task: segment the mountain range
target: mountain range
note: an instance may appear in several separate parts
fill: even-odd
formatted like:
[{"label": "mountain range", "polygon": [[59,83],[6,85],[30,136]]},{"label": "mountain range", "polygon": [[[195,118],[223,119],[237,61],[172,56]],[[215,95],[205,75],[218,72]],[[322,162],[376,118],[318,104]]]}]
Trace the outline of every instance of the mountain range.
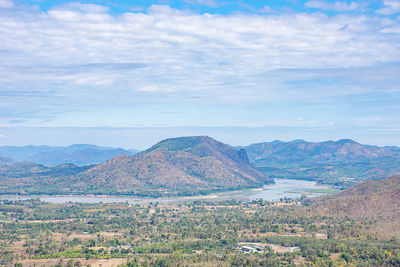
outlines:
[{"label": "mountain range", "polygon": [[[158,143],[147,150],[133,155],[120,155],[104,163],[83,169],[75,174],[76,166],[72,165],[68,167],[73,168],[71,175],[55,175],[54,171],[57,166],[46,172],[46,166],[34,164],[27,166],[28,171],[24,172],[18,169],[14,173],[8,170],[9,175],[3,178],[2,186],[8,180],[8,191],[12,185],[9,181],[24,178],[25,185],[29,181],[30,187],[17,187],[12,190],[31,194],[35,193],[58,194],[86,194],[90,193],[109,194],[125,194],[141,196],[161,196],[202,194],[214,192],[260,187],[268,183],[273,183],[272,179],[256,169],[250,164],[245,149],[236,150],[232,147],[205,136],[186,137],[167,139]],[[16,166],[16,164],[8,164],[8,166]],[[34,174],[29,176],[29,172]],[[7,188],[3,188],[5,193]]]},{"label": "mountain range", "polygon": [[55,166],[60,164],[71,163],[77,165],[99,164],[119,155],[123,154],[134,155],[139,151],[133,149],[125,150],[120,148],[102,147],[94,145],[82,144],[76,144],[66,147],[38,146],[0,146],[0,162],[2,161],[1,156],[10,158],[16,161],[25,161],[50,166]]},{"label": "mountain range", "polygon": [[248,188],[260,187],[264,184],[272,182],[272,178],[285,178],[314,180],[321,183],[332,184],[339,188],[346,188],[366,180],[382,179],[400,172],[400,147],[380,147],[360,144],[352,140],[346,139],[337,141],[313,142],[298,140],[289,142],[277,141],[253,144],[245,147],[232,147],[205,136],[194,136],[166,139],[142,152],[133,151],[90,145],[74,145],[67,147],[30,146],[20,147],[0,147],[0,194],[11,193],[38,194],[124,194],[144,196],[189,195]]},{"label": "mountain range", "polygon": [[271,179],[251,166],[244,150],[237,151],[232,147],[205,136],[186,137],[167,139],[158,143],[147,150],[133,156],[122,155],[79,174],[75,175],[69,182],[73,183],[71,187],[81,190],[96,185],[108,185],[101,190],[112,188],[118,192],[125,193],[157,196],[158,195],[189,195],[219,191],[235,190],[244,188],[259,187],[267,183],[273,183]]},{"label": "mountain range", "polygon": [[[70,163],[62,164],[52,167],[30,162],[15,162],[10,160],[6,162],[0,162],[0,194],[22,194],[53,193],[52,188],[57,188],[57,181],[62,177],[70,176],[94,167],[95,165],[78,166]],[[45,184],[50,184],[51,188],[46,188]]]},{"label": "mountain range", "polygon": [[270,177],[282,178],[313,180],[324,183],[333,184],[337,186],[347,187],[355,184],[361,181],[373,179],[382,179],[400,172],[400,148],[391,146],[383,147],[364,145],[349,139],[344,139],[337,141],[315,142],[309,142],[302,140],[297,140],[289,142],[277,141],[253,144],[243,147],[247,152],[251,163],[258,169]]}]

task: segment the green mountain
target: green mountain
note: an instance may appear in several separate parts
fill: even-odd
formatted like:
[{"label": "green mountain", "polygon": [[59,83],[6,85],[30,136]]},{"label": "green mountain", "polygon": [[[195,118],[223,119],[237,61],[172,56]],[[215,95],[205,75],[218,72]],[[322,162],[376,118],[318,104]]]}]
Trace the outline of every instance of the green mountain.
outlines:
[{"label": "green mountain", "polygon": [[0,155],[5,156],[17,161],[25,161],[50,166],[56,166],[60,164],[71,163],[77,165],[100,164],[116,156],[123,154],[128,154],[133,155],[138,152],[135,150],[125,150],[120,148],[102,147],[94,145],[82,144],[77,144],[66,147],[38,146],[0,146]]},{"label": "green mountain", "polygon": [[259,187],[267,183],[272,183],[273,180],[257,170],[250,164],[246,153],[243,149],[238,151],[232,147],[205,136],[189,137],[173,138],[162,141],[147,150],[133,156],[125,155],[118,156],[109,161],[66,179],[59,184],[61,188],[65,188],[65,192],[83,193],[92,192],[97,192],[140,195],[147,196],[185,195],[208,193],[217,191]]},{"label": "green mountain", "polygon": [[270,177],[314,180],[324,183],[333,184],[337,186],[347,187],[364,180],[375,179],[381,179],[400,172],[400,148],[396,147],[380,147],[360,144],[352,140],[346,139],[337,141],[315,142],[307,142],[303,140],[297,140],[290,142],[286,142],[278,141],[254,144],[244,147],[248,154],[251,163],[258,169]]}]

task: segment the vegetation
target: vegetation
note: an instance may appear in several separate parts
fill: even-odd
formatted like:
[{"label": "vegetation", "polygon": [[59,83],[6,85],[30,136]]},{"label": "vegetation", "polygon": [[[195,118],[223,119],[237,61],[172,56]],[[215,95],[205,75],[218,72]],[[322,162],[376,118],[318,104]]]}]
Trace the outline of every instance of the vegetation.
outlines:
[{"label": "vegetation", "polygon": [[[315,143],[298,140],[290,142],[277,141],[250,145],[238,150],[205,136],[165,139],[149,149],[133,156],[122,154],[100,165],[77,166],[72,164],[64,164],[53,167],[27,162],[14,162],[8,157],[0,157],[0,194],[49,195],[59,194],[78,195],[92,194],[99,195],[126,195],[142,197],[186,196],[261,187],[265,184],[272,183],[272,178],[286,178],[311,180],[326,184],[330,184],[341,190],[369,179],[381,179],[400,172],[400,147],[379,147],[363,145],[351,140],[344,140]],[[123,151],[87,145],[76,145],[67,148],[35,147],[30,146],[18,148],[14,147],[0,147],[0,151],[6,151],[7,155],[32,156],[39,154],[44,157],[59,154],[55,160],[67,157],[82,160],[91,153],[108,158],[113,153],[122,153]],[[80,156],[74,156],[77,152]]]},{"label": "vegetation", "polygon": [[[2,237],[0,243],[0,264],[32,266],[36,264],[49,264],[55,266],[85,266],[98,264],[100,260],[125,266],[197,266],[334,266],[345,265],[354,266],[389,265],[398,266],[400,262],[400,244],[395,237],[385,238],[382,232],[370,231],[379,221],[366,218],[355,218],[315,213],[310,212],[312,205],[299,206],[297,201],[288,200],[272,203],[259,200],[248,203],[229,201],[218,202],[200,201],[164,204],[152,203],[144,205],[112,204],[54,204],[44,203],[37,200],[27,201],[3,201],[0,206],[0,229]],[[244,251],[247,245],[259,250],[249,253]]]},{"label": "vegetation", "polygon": [[305,203],[310,204],[308,213],[317,214],[333,214],[337,217],[350,217],[356,219],[365,217],[376,222],[371,226],[370,231],[381,232],[381,236],[387,238],[396,237],[400,237],[398,234],[400,227],[400,176],[394,176],[389,178],[378,181],[367,181],[336,195],[327,196],[322,198],[311,199]]},{"label": "vegetation", "polygon": [[16,164],[6,166],[0,177],[0,194],[91,194],[126,195],[133,195],[142,197],[183,196],[237,190],[260,187],[267,183],[273,183],[273,180],[256,169],[249,163],[246,152],[242,150],[238,151],[209,137],[201,136],[199,137],[187,137],[168,139],[157,144],[150,149],[132,156],[126,155],[120,155],[105,163],[96,166],[80,167],[70,164],[66,164],[52,168],[41,165],[24,163],[19,169]]},{"label": "vegetation", "polygon": [[51,184],[55,182],[62,177],[73,175],[93,167],[93,165],[89,165],[80,167],[72,164],[64,164],[54,167],[50,167],[29,162],[4,162],[0,164],[0,194],[54,194],[58,190],[54,190],[56,185],[51,186]]},{"label": "vegetation", "polygon": [[345,140],[320,142],[308,142],[301,140],[297,140],[290,142],[275,141],[268,143],[262,143],[254,144],[244,147],[248,154],[251,163],[268,176],[278,178],[285,178],[310,180],[333,185],[341,189],[347,188],[365,180],[378,179],[382,179],[400,172],[400,148],[396,147],[380,147],[360,144],[352,140],[344,139]]},{"label": "vegetation", "polygon": [[[283,199],[279,202],[268,202],[261,200],[242,202],[234,200],[220,201],[205,201],[171,202],[166,204],[152,203],[142,205],[69,203],[59,204],[44,203],[37,199],[22,201],[0,200],[0,266],[99,266],[104,263],[111,266],[337,266],[400,266],[400,175],[379,181],[367,181],[336,195],[308,200],[297,200]],[[80,167],[70,164],[48,167],[28,162],[16,163],[7,158],[1,158],[0,171],[0,193],[55,194],[127,194],[139,196],[160,196],[205,194],[213,192],[261,186],[271,180],[251,166],[244,150],[237,150],[207,137],[186,137],[162,141],[148,150],[133,156],[123,155],[97,166]],[[328,143],[329,149],[314,144],[309,147],[301,142],[303,148],[330,166],[344,164],[342,160],[353,157],[347,164],[360,167],[359,159],[381,160],[383,167],[390,159],[382,159],[381,155],[391,152],[390,160],[394,160],[397,150],[393,148],[364,148],[351,140]],[[352,180],[328,176],[320,182],[350,185]],[[305,167],[301,158],[295,165]],[[329,153],[334,153],[336,158],[329,160]],[[347,155],[347,151],[352,151],[353,156]]]}]

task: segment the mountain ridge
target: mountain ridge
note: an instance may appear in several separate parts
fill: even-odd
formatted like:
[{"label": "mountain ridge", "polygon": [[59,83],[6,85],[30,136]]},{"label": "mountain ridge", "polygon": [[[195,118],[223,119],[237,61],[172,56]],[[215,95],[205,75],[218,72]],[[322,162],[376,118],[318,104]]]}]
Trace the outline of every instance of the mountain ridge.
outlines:
[{"label": "mountain ridge", "polygon": [[98,183],[102,184],[106,183],[119,191],[137,190],[145,192],[150,190],[156,192],[159,188],[163,189],[165,194],[177,195],[202,193],[223,190],[229,190],[253,187],[258,187],[274,181],[251,166],[244,150],[237,151],[232,147],[221,143],[209,137],[203,136],[197,137],[185,137],[171,138],[161,141],[150,148],[133,156],[121,155],[71,178],[75,183],[75,188],[92,185]]},{"label": "mountain ridge", "polygon": [[[350,139],[320,142],[309,142],[302,140],[287,142],[279,141],[258,143],[243,147],[233,147],[217,141],[207,136],[191,136],[165,139],[135,156],[122,153],[126,150],[112,149],[118,151],[116,156],[96,166],[78,166],[64,163],[53,166],[47,166],[30,162],[16,162],[7,157],[0,156],[0,178],[11,187],[13,178],[19,184],[23,180],[34,186],[24,193],[40,192],[44,193],[77,194],[103,193],[110,194],[134,194],[154,196],[194,194],[257,187],[272,181],[269,177],[312,180],[333,185],[343,189],[369,179],[380,179],[400,172],[400,148],[392,146],[380,147],[360,144]],[[76,162],[81,151],[90,151],[98,146],[93,145],[77,144],[67,148],[78,154],[71,154]],[[44,154],[51,147],[39,146]],[[28,151],[35,146],[26,146],[22,148]],[[109,147],[97,149],[108,152]],[[58,154],[52,151],[53,158]],[[67,158],[60,152],[63,159]]]},{"label": "mountain ridge", "polygon": [[259,143],[253,144],[243,147],[247,152],[251,163],[258,169],[271,177],[314,180],[319,182],[331,184],[341,187],[347,187],[368,179],[382,179],[400,172],[400,148],[391,146],[379,147],[380,146],[363,145],[351,139],[342,139],[337,141],[309,142],[302,140],[296,140],[289,142],[276,141]]},{"label": "mountain ridge", "polygon": [[48,146],[44,145],[38,146],[34,146],[30,145],[26,146],[0,146],[0,155],[3,156],[8,157],[16,161],[23,161],[31,162],[48,166],[56,166],[60,164],[69,163],[82,166],[84,165],[97,164],[102,163],[120,154],[128,154],[133,155],[138,152],[132,149],[126,150],[120,148],[104,147],[88,144],[76,144],[65,147],[57,146]]}]

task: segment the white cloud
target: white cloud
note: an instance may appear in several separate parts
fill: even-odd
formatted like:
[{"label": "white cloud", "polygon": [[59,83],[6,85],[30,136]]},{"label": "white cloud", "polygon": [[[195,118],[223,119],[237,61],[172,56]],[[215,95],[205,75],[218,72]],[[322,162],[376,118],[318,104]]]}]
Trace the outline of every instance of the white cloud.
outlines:
[{"label": "white cloud", "polygon": [[139,90],[143,92],[173,92],[174,90],[168,88],[162,87],[160,87],[156,85],[145,85],[139,88]]},{"label": "white cloud", "polygon": [[242,14],[220,15],[200,14],[173,9],[168,6],[153,6],[146,12],[132,12],[115,15],[106,12],[106,7],[87,5],[74,3],[53,8],[47,12],[18,10],[0,14],[0,89],[0,113],[17,118],[28,118],[32,116],[54,116],[67,110],[83,109],[105,105],[118,106],[156,102],[172,104],[193,103],[249,105],[274,102],[318,101],[328,98],[362,93],[376,90],[395,93],[399,90],[398,65],[391,65],[387,69],[381,66],[387,63],[400,62],[400,51],[397,35],[384,33],[399,28],[399,21],[378,16],[353,14],[327,16],[320,13],[291,13],[267,15]]},{"label": "white cloud", "polygon": [[87,13],[104,13],[108,11],[110,9],[107,7],[102,5],[92,4],[84,4],[77,2],[70,2],[72,3],[68,3],[61,5],[58,6],[54,9],[61,10],[66,10],[79,11]]},{"label": "white cloud", "polygon": [[76,2],[71,2],[73,3],[68,3],[51,8],[48,12],[49,15],[58,20],[65,21],[72,21],[70,22],[76,21],[82,22],[83,20],[101,23],[104,22],[110,18],[108,14],[105,14],[108,12],[109,8],[105,6],[93,4],[84,4]]},{"label": "white cloud", "polygon": [[322,0],[310,0],[312,1],[307,1],[304,6],[311,8],[315,8],[324,10],[339,11],[351,11],[356,9],[360,7],[361,6],[357,3],[352,1],[351,3],[344,2],[340,1],[334,2],[329,2]]},{"label": "white cloud", "polygon": [[398,0],[383,0],[383,3],[384,7],[380,9],[376,10],[376,13],[383,15],[390,15],[395,14],[400,12],[400,1]]},{"label": "white cloud", "polygon": [[271,7],[267,6],[265,6],[259,11],[262,13],[273,13],[274,11]]},{"label": "white cloud", "polygon": [[366,122],[386,122],[391,121],[391,119],[386,117],[364,117],[360,119],[361,121]]},{"label": "white cloud", "polygon": [[104,78],[105,77],[83,75],[79,75],[80,77],[73,78],[71,79],[75,79],[75,84],[80,85],[85,85],[100,86],[112,84],[114,81],[113,79],[108,77]]},{"label": "white cloud", "polygon": [[[109,63],[108,75],[115,75],[129,84],[146,84],[153,79],[161,79],[175,83],[183,90],[188,90],[187,83],[199,87],[206,85],[232,81],[232,78],[247,82],[246,77],[253,77],[269,70],[292,68],[341,68],[369,66],[376,63],[388,62],[400,59],[397,38],[384,35],[380,30],[389,26],[398,27],[398,22],[394,21],[389,25],[387,21],[365,16],[345,16],[329,17],[319,14],[288,14],[268,16],[242,15],[207,15],[192,14],[172,9],[167,6],[153,6],[148,13],[126,13],[115,17],[108,14],[77,11],[54,8],[47,13],[30,14],[28,19],[22,14],[0,17],[0,37],[3,41],[0,47],[1,51],[13,51],[21,56],[16,57],[11,53],[0,53],[3,68],[10,68],[10,64],[14,65],[3,78],[7,80],[10,73],[19,74],[18,69],[25,65],[23,79],[42,79],[36,74],[28,75],[42,66],[52,66],[56,62],[69,66],[68,71],[74,72],[74,67],[89,64],[85,71],[90,71],[92,63]],[[150,66],[139,71],[133,69],[114,70],[113,64],[125,63],[136,62]],[[56,69],[43,73],[43,79],[56,80],[63,76],[66,69]],[[33,17],[36,23],[30,22]],[[95,8],[98,12],[103,9]]]},{"label": "white cloud", "polygon": [[140,91],[149,92],[154,92],[159,91],[159,88],[157,86],[153,85],[148,85],[144,86],[139,89]]},{"label": "white cloud", "polygon": [[133,6],[129,7],[129,10],[135,12],[144,11],[145,9],[145,7],[141,6]]},{"label": "white cloud", "polygon": [[14,2],[11,0],[0,0],[0,8],[13,8],[14,6]]},{"label": "white cloud", "polygon": [[218,7],[219,5],[217,1],[215,0],[184,0],[184,2],[195,5],[199,5],[211,7]]},{"label": "white cloud", "polygon": [[1,134],[0,133],[0,138],[5,138],[6,136],[7,135]]}]

